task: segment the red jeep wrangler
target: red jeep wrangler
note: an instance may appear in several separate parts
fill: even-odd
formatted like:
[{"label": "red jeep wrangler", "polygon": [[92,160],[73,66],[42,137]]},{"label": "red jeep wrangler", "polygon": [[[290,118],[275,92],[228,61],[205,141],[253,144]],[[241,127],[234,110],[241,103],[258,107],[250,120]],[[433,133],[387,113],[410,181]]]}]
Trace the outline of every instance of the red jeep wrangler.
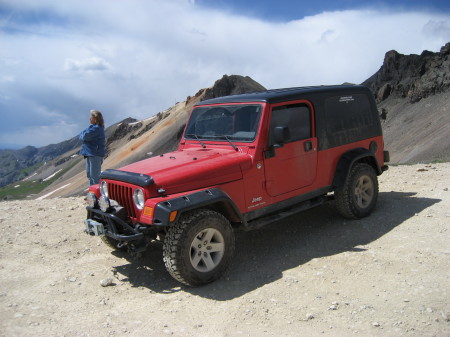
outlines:
[{"label": "red jeep wrangler", "polygon": [[163,240],[163,259],[169,273],[177,280],[188,285],[196,286],[214,281],[223,274],[231,261],[235,247],[234,228],[253,229],[318,205],[331,198],[335,199],[338,211],[345,217],[356,219],[368,216],[376,205],[378,194],[377,176],[387,169],[388,153],[384,148],[382,133],[377,109],[372,93],[365,86],[322,86],[318,87],[291,88],[222,97],[203,101],[194,107],[177,151],[140,161],[117,170],[111,169],[102,172],[100,184],[91,187],[88,193],[88,213],[84,231],[90,234],[101,236],[104,242],[116,249],[126,248],[132,253],[142,252],[154,240]]}]

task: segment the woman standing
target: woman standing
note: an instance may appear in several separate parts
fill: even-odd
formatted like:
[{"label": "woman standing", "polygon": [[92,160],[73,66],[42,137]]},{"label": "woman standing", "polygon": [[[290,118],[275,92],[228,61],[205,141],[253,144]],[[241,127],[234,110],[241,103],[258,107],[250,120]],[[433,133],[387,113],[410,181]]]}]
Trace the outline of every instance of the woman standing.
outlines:
[{"label": "woman standing", "polygon": [[103,117],[100,111],[94,110],[90,110],[90,123],[89,127],[82,131],[79,137],[83,142],[80,154],[84,156],[86,160],[86,171],[90,186],[91,185],[98,184],[101,171],[101,167],[105,153],[105,144],[104,121]]}]

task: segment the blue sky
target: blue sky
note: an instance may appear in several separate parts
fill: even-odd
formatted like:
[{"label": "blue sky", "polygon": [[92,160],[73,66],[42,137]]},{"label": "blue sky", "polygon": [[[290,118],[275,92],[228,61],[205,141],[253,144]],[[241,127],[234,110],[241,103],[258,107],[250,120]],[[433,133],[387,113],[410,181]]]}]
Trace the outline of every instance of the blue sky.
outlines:
[{"label": "blue sky", "polygon": [[450,1],[369,1],[359,0],[325,1],[187,0],[0,0],[0,148],[19,148],[27,145],[42,146],[72,138],[88,125],[90,108],[103,111],[108,126],[127,117],[144,119],[166,109],[202,88],[209,87],[226,73],[249,76],[268,88],[324,84],[361,83],[379,69],[387,51],[394,49],[403,54],[420,54],[423,50],[438,51],[450,38]]},{"label": "blue sky", "polygon": [[312,16],[326,11],[330,12],[334,11],[374,9],[393,11],[418,10],[423,11],[439,11],[443,10],[448,12],[450,9],[450,1],[444,0],[403,0],[399,1],[355,0],[318,0],[314,1],[292,0],[196,0],[195,3],[201,6],[229,11],[235,14],[240,14],[260,18],[267,20],[282,22],[288,20],[297,20],[306,16]]}]

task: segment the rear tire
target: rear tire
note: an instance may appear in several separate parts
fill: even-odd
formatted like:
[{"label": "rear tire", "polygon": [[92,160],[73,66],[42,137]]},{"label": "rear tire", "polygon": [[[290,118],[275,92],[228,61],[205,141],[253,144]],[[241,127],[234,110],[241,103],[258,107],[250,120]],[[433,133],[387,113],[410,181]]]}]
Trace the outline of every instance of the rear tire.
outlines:
[{"label": "rear tire", "polygon": [[378,183],[377,176],[374,170],[370,165],[363,163],[357,163],[352,168],[343,187],[335,192],[336,203],[338,212],[344,217],[352,219],[358,219],[368,216],[372,212],[376,205],[378,196]]},{"label": "rear tire", "polygon": [[210,210],[202,209],[183,214],[180,218],[173,226],[169,227],[168,232],[165,238],[163,248],[163,258],[166,268],[170,275],[180,282],[192,286],[198,286],[212,282],[220,278],[224,273],[228,267],[234,254],[235,240],[233,230],[228,220],[221,214]]}]

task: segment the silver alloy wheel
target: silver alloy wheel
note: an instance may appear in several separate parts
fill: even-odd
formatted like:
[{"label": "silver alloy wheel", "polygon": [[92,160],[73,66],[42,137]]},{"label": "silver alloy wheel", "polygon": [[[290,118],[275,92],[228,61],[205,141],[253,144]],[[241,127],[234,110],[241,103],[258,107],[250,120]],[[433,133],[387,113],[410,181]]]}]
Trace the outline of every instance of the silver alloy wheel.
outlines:
[{"label": "silver alloy wheel", "polygon": [[224,239],[220,231],[213,228],[207,228],[197,234],[191,244],[190,249],[190,260],[193,268],[200,272],[208,272],[212,270],[221,262],[225,249]]},{"label": "silver alloy wheel", "polygon": [[365,175],[362,175],[357,181],[355,187],[355,193],[354,195],[356,203],[360,208],[366,208],[371,202],[373,198],[374,194],[374,185],[372,180],[369,176]]}]

